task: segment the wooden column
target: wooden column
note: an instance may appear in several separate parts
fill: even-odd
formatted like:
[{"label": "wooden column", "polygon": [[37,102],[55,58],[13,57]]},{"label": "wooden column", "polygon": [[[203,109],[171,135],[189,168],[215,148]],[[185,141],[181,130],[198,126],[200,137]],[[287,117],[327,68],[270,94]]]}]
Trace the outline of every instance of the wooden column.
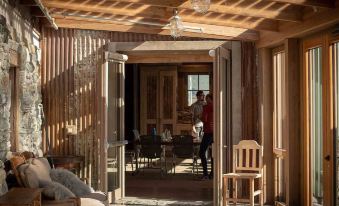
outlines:
[{"label": "wooden column", "polygon": [[267,48],[263,48],[259,50],[259,66],[258,70],[259,100],[259,137],[261,137],[261,145],[263,145],[264,151],[264,160],[263,158],[264,168],[263,180],[264,202],[266,204],[273,205],[274,201],[274,170],[273,147],[273,76],[272,55],[271,50]]},{"label": "wooden column", "polygon": [[286,107],[284,123],[284,136],[286,137],[287,143],[286,147],[287,151],[286,166],[286,185],[287,199],[286,201],[287,205],[301,205],[300,191],[301,167],[300,168],[301,160],[301,150],[300,143],[302,139],[300,131],[301,131],[300,116],[300,105],[301,101],[300,86],[301,83],[300,78],[300,73],[301,69],[299,65],[300,65],[299,53],[299,43],[297,39],[285,39],[285,50],[286,84]]},{"label": "wooden column", "polygon": [[258,100],[257,69],[256,56],[257,52],[254,43],[248,42],[242,42],[242,55],[241,63],[242,69],[241,73],[242,77],[242,120],[243,118],[242,125],[242,139],[254,140],[258,141]]}]

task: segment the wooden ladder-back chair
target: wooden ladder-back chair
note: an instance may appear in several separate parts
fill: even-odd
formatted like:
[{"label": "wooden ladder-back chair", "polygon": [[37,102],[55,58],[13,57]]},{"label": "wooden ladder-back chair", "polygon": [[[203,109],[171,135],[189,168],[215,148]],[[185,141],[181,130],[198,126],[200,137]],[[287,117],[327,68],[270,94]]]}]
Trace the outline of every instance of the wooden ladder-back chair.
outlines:
[{"label": "wooden ladder-back chair", "polygon": [[[237,204],[237,202],[248,202],[252,206],[254,206],[254,197],[259,195],[259,204],[263,205],[262,169],[263,167],[263,147],[259,145],[256,141],[252,140],[241,140],[238,145],[233,145],[233,173],[224,174],[223,177],[224,190],[223,193],[224,205],[228,205],[229,201]],[[242,199],[237,197],[237,179],[249,179],[249,199]],[[228,181],[230,179],[232,179],[232,197],[230,197]],[[255,179],[259,179],[259,189],[255,191],[254,186]]]}]

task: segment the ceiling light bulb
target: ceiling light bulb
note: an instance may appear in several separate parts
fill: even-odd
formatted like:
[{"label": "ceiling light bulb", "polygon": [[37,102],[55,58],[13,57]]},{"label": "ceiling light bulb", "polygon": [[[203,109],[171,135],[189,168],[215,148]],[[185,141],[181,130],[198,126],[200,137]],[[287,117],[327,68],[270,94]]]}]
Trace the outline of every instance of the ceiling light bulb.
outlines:
[{"label": "ceiling light bulb", "polygon": [[177,13],[171,18],[169,25],[171,33],[171,36],[175,38],[180,37],[184,29],[184,26],[182,22],[180,17],[179,17]]}]

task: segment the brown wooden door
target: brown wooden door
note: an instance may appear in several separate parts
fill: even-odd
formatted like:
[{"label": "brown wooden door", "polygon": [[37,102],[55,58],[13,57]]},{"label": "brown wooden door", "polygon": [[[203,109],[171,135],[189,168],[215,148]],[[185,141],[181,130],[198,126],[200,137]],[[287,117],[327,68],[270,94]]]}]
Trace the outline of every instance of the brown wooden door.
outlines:
[{"label": "brown wooden door", "polygon": [[159,87],[158,72],[156,71],[141,69],[140,78],[140,100],[141,104],[140,111],[140,134],[144,135],[145,134],[150,134],[152,129],[152,128],[156,128],[159,132],[158,110],[159,110],[158,104],[159,105],[158,95],[159,91]]},{"label": "brown wooden door", "polygon": [[160,127],[158,131],[162,132],[166,129],[172,132],[170,134],[174,134],[176,124],[176,94],[177,76],[177,72],[172,70],[173,71],[160,71],[159,74],[160,86],[159,95],[160,99],[159,104],[160,109],[159,122]]},{"label": "brown wooden door", "polygon": [[140,134],[151,134],[152,129],[155,128],[159,134],[166,129],[170,130],[172,135],[175,130],[176,120],[176,97],[177,77],[177,73],[176,66],[142,66],[140,74],[140,100],[141,104],[140,111]]}]

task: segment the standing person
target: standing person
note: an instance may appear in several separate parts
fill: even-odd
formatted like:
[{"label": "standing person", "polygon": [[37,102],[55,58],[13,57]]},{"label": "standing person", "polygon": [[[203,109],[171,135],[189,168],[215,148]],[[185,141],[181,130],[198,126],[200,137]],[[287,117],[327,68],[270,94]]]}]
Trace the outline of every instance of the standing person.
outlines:
[{"label": "standing person", "polygon": [[204,100],[205,95],[204,95],[203,91],[200,90],[196,93],[197,101],[191,105],[192,121],[192,130],[194,135],[192,136],[196,136],[199,140],[200,139],[202,138],[203,128],[203,123],[201,119],[202,114],[203,110],[203,106],[207,104],[206,103]]},{"label": "standing person", "polygon": [[211,171],[209,175],[208,176],[207,163],[206,152],[208,148],[213,142],[213,98],[212,94],[207,94],[206,96],[206,100],[207,104],[203,108],[202,119],[204,127],[204,133],[203,138],[200,145],[199,156],[200,156],[203,169],[203,175],[202,180],[212,179],[213,175],[213,158],[211,161]]}]

